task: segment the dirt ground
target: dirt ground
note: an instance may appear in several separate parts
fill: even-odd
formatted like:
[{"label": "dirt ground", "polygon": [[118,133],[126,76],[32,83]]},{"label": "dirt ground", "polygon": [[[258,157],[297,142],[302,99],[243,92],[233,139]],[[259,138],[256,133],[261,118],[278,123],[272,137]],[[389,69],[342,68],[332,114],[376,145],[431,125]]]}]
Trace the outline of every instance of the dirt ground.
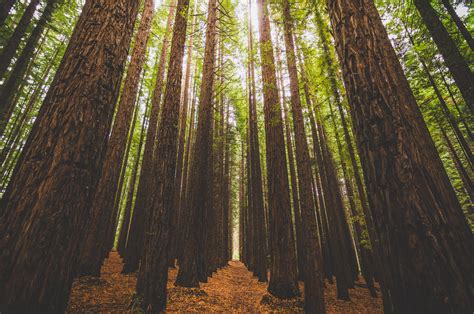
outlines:
[{"label": "dirt ground", "polygon": [[[246,268],[243,263],[236,261],[231,261],[228,266],[218,271],[204,284],[199,288],[194,289],[175,287],[174,283],[177,273],[177,269],[169,269],[167,313],[195,312],[255,313],[276,312],[294,313],[303,312],[303,299],[281,300],[270,296],[267,292],[265,283],[259,283]],[[122,261],[117,252],[111,252],[102,269],[101,279],[89,277],[81,278],[74,282],[67,312],[72,313],[78,313],[105,312],[109,313],[140,312],[136,305],[132,304],[136,281],[136,274],[124,275],[120,274],[122,267]],[[350,290],[351,301],[336,300],[336,290],[335,285],[326,284],[325,297],[327,313],[383,313],[382,302],[381,298],[371,298],[367,289],[359,287]],[[301,291],[304,287],[300,282]]]}]

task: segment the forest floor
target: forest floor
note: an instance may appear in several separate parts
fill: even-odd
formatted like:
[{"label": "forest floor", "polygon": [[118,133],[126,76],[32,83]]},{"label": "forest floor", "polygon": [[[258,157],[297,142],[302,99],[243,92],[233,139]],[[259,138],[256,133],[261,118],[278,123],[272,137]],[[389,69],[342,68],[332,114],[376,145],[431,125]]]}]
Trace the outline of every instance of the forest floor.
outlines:
[{"label": "forest floor", "polygon": [[[242,313],[283,312],[290,313],[303,312],[302,306],[304,301],[300,298],[295,300],[283,300],[272,297],[268,294],[265,283],[259,283],[246,268],[243,263],[236,261],[231,261],[228,266],[218,271],[204,284],[199,288],[194,289],[175,287],[174,283],[177,273],[177,269],[169,269],[167,312],[227,312]],[[122,312],[139,312],[136,305],[132,304],[136,283],[136,274],[121,275],[122,261],[117,252],[111,252],[102,269],[102,278],[85,277],[76,280],[73,285],[67,313],[104,312],[113,313]],[[351,301],[336,300],[336,289],[335,285],[326,284],[325,297],[327,313],[383,313],[382,302],[381,298],[371,298],[367,289],[360,287],[363,283],[358,283],[355,288],[350,290]],[[299,283],[302,291],[303,284]]]}]

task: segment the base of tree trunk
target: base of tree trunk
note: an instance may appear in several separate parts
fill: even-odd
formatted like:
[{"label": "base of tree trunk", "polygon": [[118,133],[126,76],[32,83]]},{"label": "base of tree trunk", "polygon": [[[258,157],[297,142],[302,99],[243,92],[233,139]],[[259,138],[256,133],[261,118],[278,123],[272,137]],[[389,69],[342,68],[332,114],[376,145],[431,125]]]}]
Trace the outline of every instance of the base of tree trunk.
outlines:
[{"label": "base of tree trunk", "polygon": [[270,283],[268,288],[268,292],[270,292],[273,296],[284,299],[288,299],[297,297],[301,295],[299,290],[298,287],[295,282],[279,281],[270,280]]}]

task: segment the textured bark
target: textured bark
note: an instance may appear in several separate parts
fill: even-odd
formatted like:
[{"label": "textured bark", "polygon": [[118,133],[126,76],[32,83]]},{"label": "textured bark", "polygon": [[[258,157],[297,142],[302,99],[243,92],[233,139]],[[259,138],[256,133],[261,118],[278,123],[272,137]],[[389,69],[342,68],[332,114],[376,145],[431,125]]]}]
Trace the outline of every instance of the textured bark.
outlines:
[{"label": "textured bark", "polygon": [[466,61],[458,49],[454,41],[442,23],[430,2],[430,0],[414,0],[414,3],[439,50],[446,64],[452,75],[454,80],[460,91],[468,107],[472,110],[474,110],[474,75]]},{"label": "textured bark", "polygon": [[441,0],[441,1],[448,12],[452,19],[455,23],[459,31],[462,35],[468,44],[471,50],[474,52],[474,40],[471,33],[466,27],[456,12],[449,0]]},{"label": "textured bark", "polygon": [[[345,138],[349,145],[352,145],[350,137],[348,133],[346,122],[343,115],[342,106],[342,98],[340,94],[337,82],[336,71],[334,63],[333,51],[329,47],[329,33],[327,24],[324,22],[320,13],[316,11],[315,16],[316,23],[321,40],[321,44],[323,49],[323,66],[329,78],[329,84],[326,86],[328,94],[333,96],[328,102],[329,106],[329,114],[333,127],[335,138],[340,159],[340,163],[345,187],[350,210],[353,216],[357,213],[354,191],[348,168],[346,163],[345,156],[340,137],[338,128],[339,124],[336,120],[335,114],[333,106],[335,104],[339,110],[343,127]],[[364,259],[361,263],[363,273],[373,294],[374,290],[373,288],[370,270],[366,267],[369,263],[366,259],[368,255],[364,248],[359,245],[361,237],[361,228],[358,221],[353,224],[356,237],[355,243],[357,251],[365,253],[359,259]],[[357,280],[359,272],[355,252],[352,245],[353,241],[348,228],[344,228],[346,233],[349,238],[346,243],[348,245],[349,255],[351,257],[352,265],[348,264],[352,267],[351,271],[353,276],[352,280]]]},{"label": "textured bark", "polygon": [[268,198],[269,202],[272,264],[270,271],[270,280],[268,291],[277,297],[290,298],[299,295],[297,279],[297,265],[295,248],[293,236],[287,166],[281,107],[280,109],[275,67],[275,61],[271,39],[269,15],[265,0],[257,0],[260,40],[260,50],[262,62],[262,72],[266,141],[268,188]]},{"label": "textured bark", "polygon": [[9,14],[11,9],[16,2],[16,0],[1,0],[0,3],[0,26],[2,26],[5,22]]},{"label": "textured bark", "polygon": [[131,59],[119,103],[111,135],[106,147],[107,151],[103,168],[101,172],[101,176],[96,190],[92,207],[92,216],[82,251],[79,271],[80,275],[85,275],[100,276],[100,269],[102,264],[103,258],[102,250],[107,243],[107,229],[111,224],[115,224],[114,203],[125,153],[127,145],[127,141],[132,121],[136,97],[138,91],[141,73],[145,61],[146,49],[151,29],[151,24],[153,16],[153,0],[146,0]]},{"label": "textured bark", "polygon": [[353,0],[349,1],[329,0],[328,5],[338,53],[342,66],[358,148],[365,177],[374,223],[380,239],[384,272],[380,275],[388,295],[384,295],[384,305],[386,313],[415,312],[469,312],[472,308],[472,293],[474,285],[474,276],[471,271],[473,256],[473,238],[459,204],[402,70],[373,2]]},{"label": "textured bark", "polygon": [[37,7],[41,0],[30,0],[30,1],[17,25],[14,30],[11,36],[8,40],[0,55],[0,78],[4,78],[6,73],[7,73],[7,69],[15,55],[26,32],[28,27],[30,24]]},{"label": "textured bark", "polygon": [[188,200],[189,208],[187,220],[183,225],[185,229],[184,249],[179,271],[176,281],[176,285],[187,287],[199,287],[199,281],[206,280],[205,276],[206,270],[203,253],[205,249],[204,244],[205,237],[204,232],[206,216],[211,198],[209,188],[211,164],[209,158],[212,153],[212,135],[211,131],[212,125],[212,104],[216,47],[217,0],[209,0],[204,61],[198,111],[198,124],[196,132],[196,140],[193,157],[191,162],[189,192],[189,198]]},{"label": "textured bark", "polygon": [[[129,47],[134,22],[139,4],[134,1],[101,0],[87,2],[73,34],[64,57],[48,92],[6,192],[3,197],[0,221],[0,259],[2,267],[0,271],[0,303],[3,311],[37,311],[60,312],[65,310],[70,289],[76,268],[80,242],[83,238],[93,191],[97,183],[104,154],[103,149],[109,128],[108,118],[111,113],[118,94],[120,81]],[[30,272],[34,264],[34,275]]]},{"label": "textured bark", "polygon": [[154,175],[157,181],[153,195],[150,219],[146,228],[144,250],[138,276],[137,287],[137,294],[141,297],[141,307],[152,313],[164,311],[166,306],[167,293],[166,289],[168,277],[168,259],[170,232],[169,226],[173,212],[173,195],[176,167],[177,142],[179,130],[179,115],[182,75],[182,66],[185,48],[189,0],[179,0],[177,6],[177,13],[175,18],[166,88],[157,136],[157,152],[154,164]]},{"label": "textured bark", "polygon": [[50,21],[55,10],[58,2],[57,0],[48,0],[45,9],[28,39],[11,72],[9,78],[5,81],[0,90],[0,97],[1,101],[0,106],[0,134],[2,134],[11,116],[15,106],[14,96],[20,92],[19,87],[24,80],[28,67],[37,47],[44,30]]},{"label": "textured bark", "polygon": [[173,195],[174,199],[174,206],[175,210],[173,214],[170,233],[171,237],[170,242],[170,254],[169,258],[171,263],[170,266],[174,266],[175,260],[177,258],[178,236],[180,230],[181,202],[182,188],[184,184],[183,169],[185,166],[184,161],[185,145],[189,100],[191,78],[193,46],[196,21],[196,17],[197,1],[195,1],[193,12],[193,18],[191,24],[190,38],[189,39],[187,49],[187,58],[182,100],[180,106],[181,108],[180,112],[179,131],[178,143],[177,162],[176,177]]},{"label": "textured bark", "polygon": [[[255,218],[255,222],[253,226],[255,237],[253,240],[255,244],[255,272],[260,282],[266,282],[267,278],[266,255],[267,257],[266,247],[264,207],[261,164],[260,159],[260,147],[258,134],[256,96],[255,71],[253,39],[253,30],[251,17],[249,19],[249,33],[248,37],[249,53],[249,122],[250,160],[252,187],[250,191],[252,194],[252,205],[251,210]],[[251,4],[249,0],[249,16],[251,16]]]},{"label": "textured bark", "polygon": [[291,100],[291,108],[295,138],[295,156],[296,156],[299,190],[302,227],[304,240],[304,252],[305,256],[304,265],[304,308],[307,313],[325,313],[322,268],[321,248],[319,243],[317,223],[315,213],[315,208],[316,204],[313,198],[312,183],[312,169],[307,141],[300,95],[298,74],[293,33],[293,23],[288,0],[283,0],[282,4],[282,8],[284,20],[284,37],[288,70],[290,82]]},{"label": "textured bark", "polygon": [[136,271],[138,268],[143,245],[144,230],[146,221],[148,221],[150,205],[150,199],[152,194],[153,170],[153,164],[155,149],[156,130],[157,130],[160,105],[169,46],[169,38],[175,14],[177,0],[172,0],[168,16],[166,29],[157,69],[155,87],[153,92],[149,122],[146,139],[141,170],[136,199],[129,233],[129,237],[126,252],[124,258],[124,262],[123,273],[130,273]]}]

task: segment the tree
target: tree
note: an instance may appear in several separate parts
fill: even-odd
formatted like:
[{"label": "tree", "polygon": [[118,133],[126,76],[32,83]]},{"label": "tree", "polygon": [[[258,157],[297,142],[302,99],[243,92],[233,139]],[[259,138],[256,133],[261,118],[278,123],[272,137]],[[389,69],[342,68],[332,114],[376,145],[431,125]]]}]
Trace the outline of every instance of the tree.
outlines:
[{"label": "tree", "polygon": [[474,75],[466,61],[461,54],[456,45],[434,10],[429,0],[414,0],[414,3],[439,50],[457,85],[468,107],[473,111],[474,105]]},{"label": "tree", "polygon": [[177,144],[179,129],[179,115],[182,74],[182,64],[184,58],[189,0],[178,0],[171,45],[171,52],[168,71],[166,88],[161,115],[161,121],[158,129],[157,138],[156,158],[154,162],[154,175],[157,181],[152,199],[152,206],[150,219],[146,227],[144,251],[137,282],[137,293],[140,297],[142,308],[152,312],[160,312],[165,310],[167,297],[166,288],[168,276],[168,260],[170,233],[169,227],[173,210],[173,192],[175,180]]},{"label": "tree", "polygon": [[176,0],[172,0],[169,11],[167,21],[165,35],[159,58],[154,91],[152,97],[149,124],[147,131],[146,139],[140,175],[129,234],[127,246],[124,256],[124,266],[122,272],[126,274],[136,271],[138,268],[143,246],[143,239],[145,224],[148,220],[150,201],[149,199],[152,194],[152,190],[154,159],[156,133],[158,122],[163,84],[169,45],[169,36],[176,10]]},{"label": "tree", "polygon": [[253,231],[255,232],[255,236],[252,240],[255,246],[255,272],[262,283],[267,281],[266,251],[264,205],[262,183],[262,179],[257,119],[257,107],[255,75],[254,53],[253,42],[253,30],[251,16],[251,3],[249,0],[249,31],[248,36],[249,48],[249,88],[249,123],[250,159],[251,185],[252,201],[250,210],[255,220],[253,227]]},{"label": "tree", "polygon": [[305,255],[304,266],[304,284],[305,311],[310,312],[324,313],[325,311],[322,272],[322,267],[321,250],[318,238],[318,233],[316,217],[314,213],[316,204],[313,198],[313,182],[309,151],[307,141],[300,95],[298,73],[296,59],[292,17],[288,0],[283,0],[282,5],[285,47],[290,82],[291,100],[291,105],[295,138],[295,152],[299,185],[300,207],[302,218],[302,227],[304,239],[304,251]]},{"label": "tree", "polygon": [[[146,0],[132,55],[124,85],[122,94],[119,102],[112,132],[106,147],[107,151],[100,179],[96,190],[92,207],[92,218],[89,224],[86,240],[82,249],[80,267],[80,275],[100,276],[100,269],[104,256],[104,247],[107,252],[110,248],[106,247],[107,229],[111,226],[115,231],[115,222],[114,203],[126,148],[127,141],[132,120],[135,102],[139,86],[140,77],[145,59],[146,49],[151,29],[151,24],[153,17],[153,0]],[[112,120],[112,114],[108,118]]]},{"label": "tree", "polygon": [[0,303],[3,311],[36,311],[61,312],[65,310],[72,281],[75,274],[79,249],[87,222],[93,189],[97,183],[102,161],[103,148],[110,125],[108,121],[118,94],[120,81],[129,46],[134,23],[138,8],[138,1],[125,1],[100,0],[96,1],[87,1],[59,69],[44,101],[30,136],[2,200],[0,216],[0,258],[2,267],[0,271]]},{"label": "tree", "polygon": [[184,224],[184,228],[185,236],[183,245],[184,249],[176,282],[176,285],[186,287],[199,287],[199,281],[205,281],[208,275],[204,253],[205,245],[204,241],[205,239],[204,232],[207,207],[209,207],[210,196],[209,185],[211,164],[209,158],[211,154],[212,136],[211,130],[212,124],[212,104],[216,48],[217,0],[210,0],[208,6],[208,12],[206,38],[198,112],[198,124],[196,132],[196,141],[194,147],[194,153],[191,162],[188,207],[188,216]]},{"label": "tree", "polygon": [[385,287],[384,306],[386,313],[415,312],[465,312],[472,308],[473,275],[468,270],[473,259],[473,239],[455,194],[440,160],[404,74],[373,2],[328,0],[328,6],[338,54],[342,68],[359,152],[367,184],[367,190],[376,229],[380,239],[382,265],[381,282]]},{"label": "tree", "polygon": [[270,270],[270,279],[268,291],[277,297],[286,298],[291,298],[299,295],[297,280],[297,265],[292,225],[287,166],[283,128],[283,124],[276,79],[275,64],[271,36],[269,14],[265,0],[257,0],[260,40],[260,51],[262,63],[262,78],[263,84],[266,148],[269,211],[271,216],[270,221],[272,264]]}]

